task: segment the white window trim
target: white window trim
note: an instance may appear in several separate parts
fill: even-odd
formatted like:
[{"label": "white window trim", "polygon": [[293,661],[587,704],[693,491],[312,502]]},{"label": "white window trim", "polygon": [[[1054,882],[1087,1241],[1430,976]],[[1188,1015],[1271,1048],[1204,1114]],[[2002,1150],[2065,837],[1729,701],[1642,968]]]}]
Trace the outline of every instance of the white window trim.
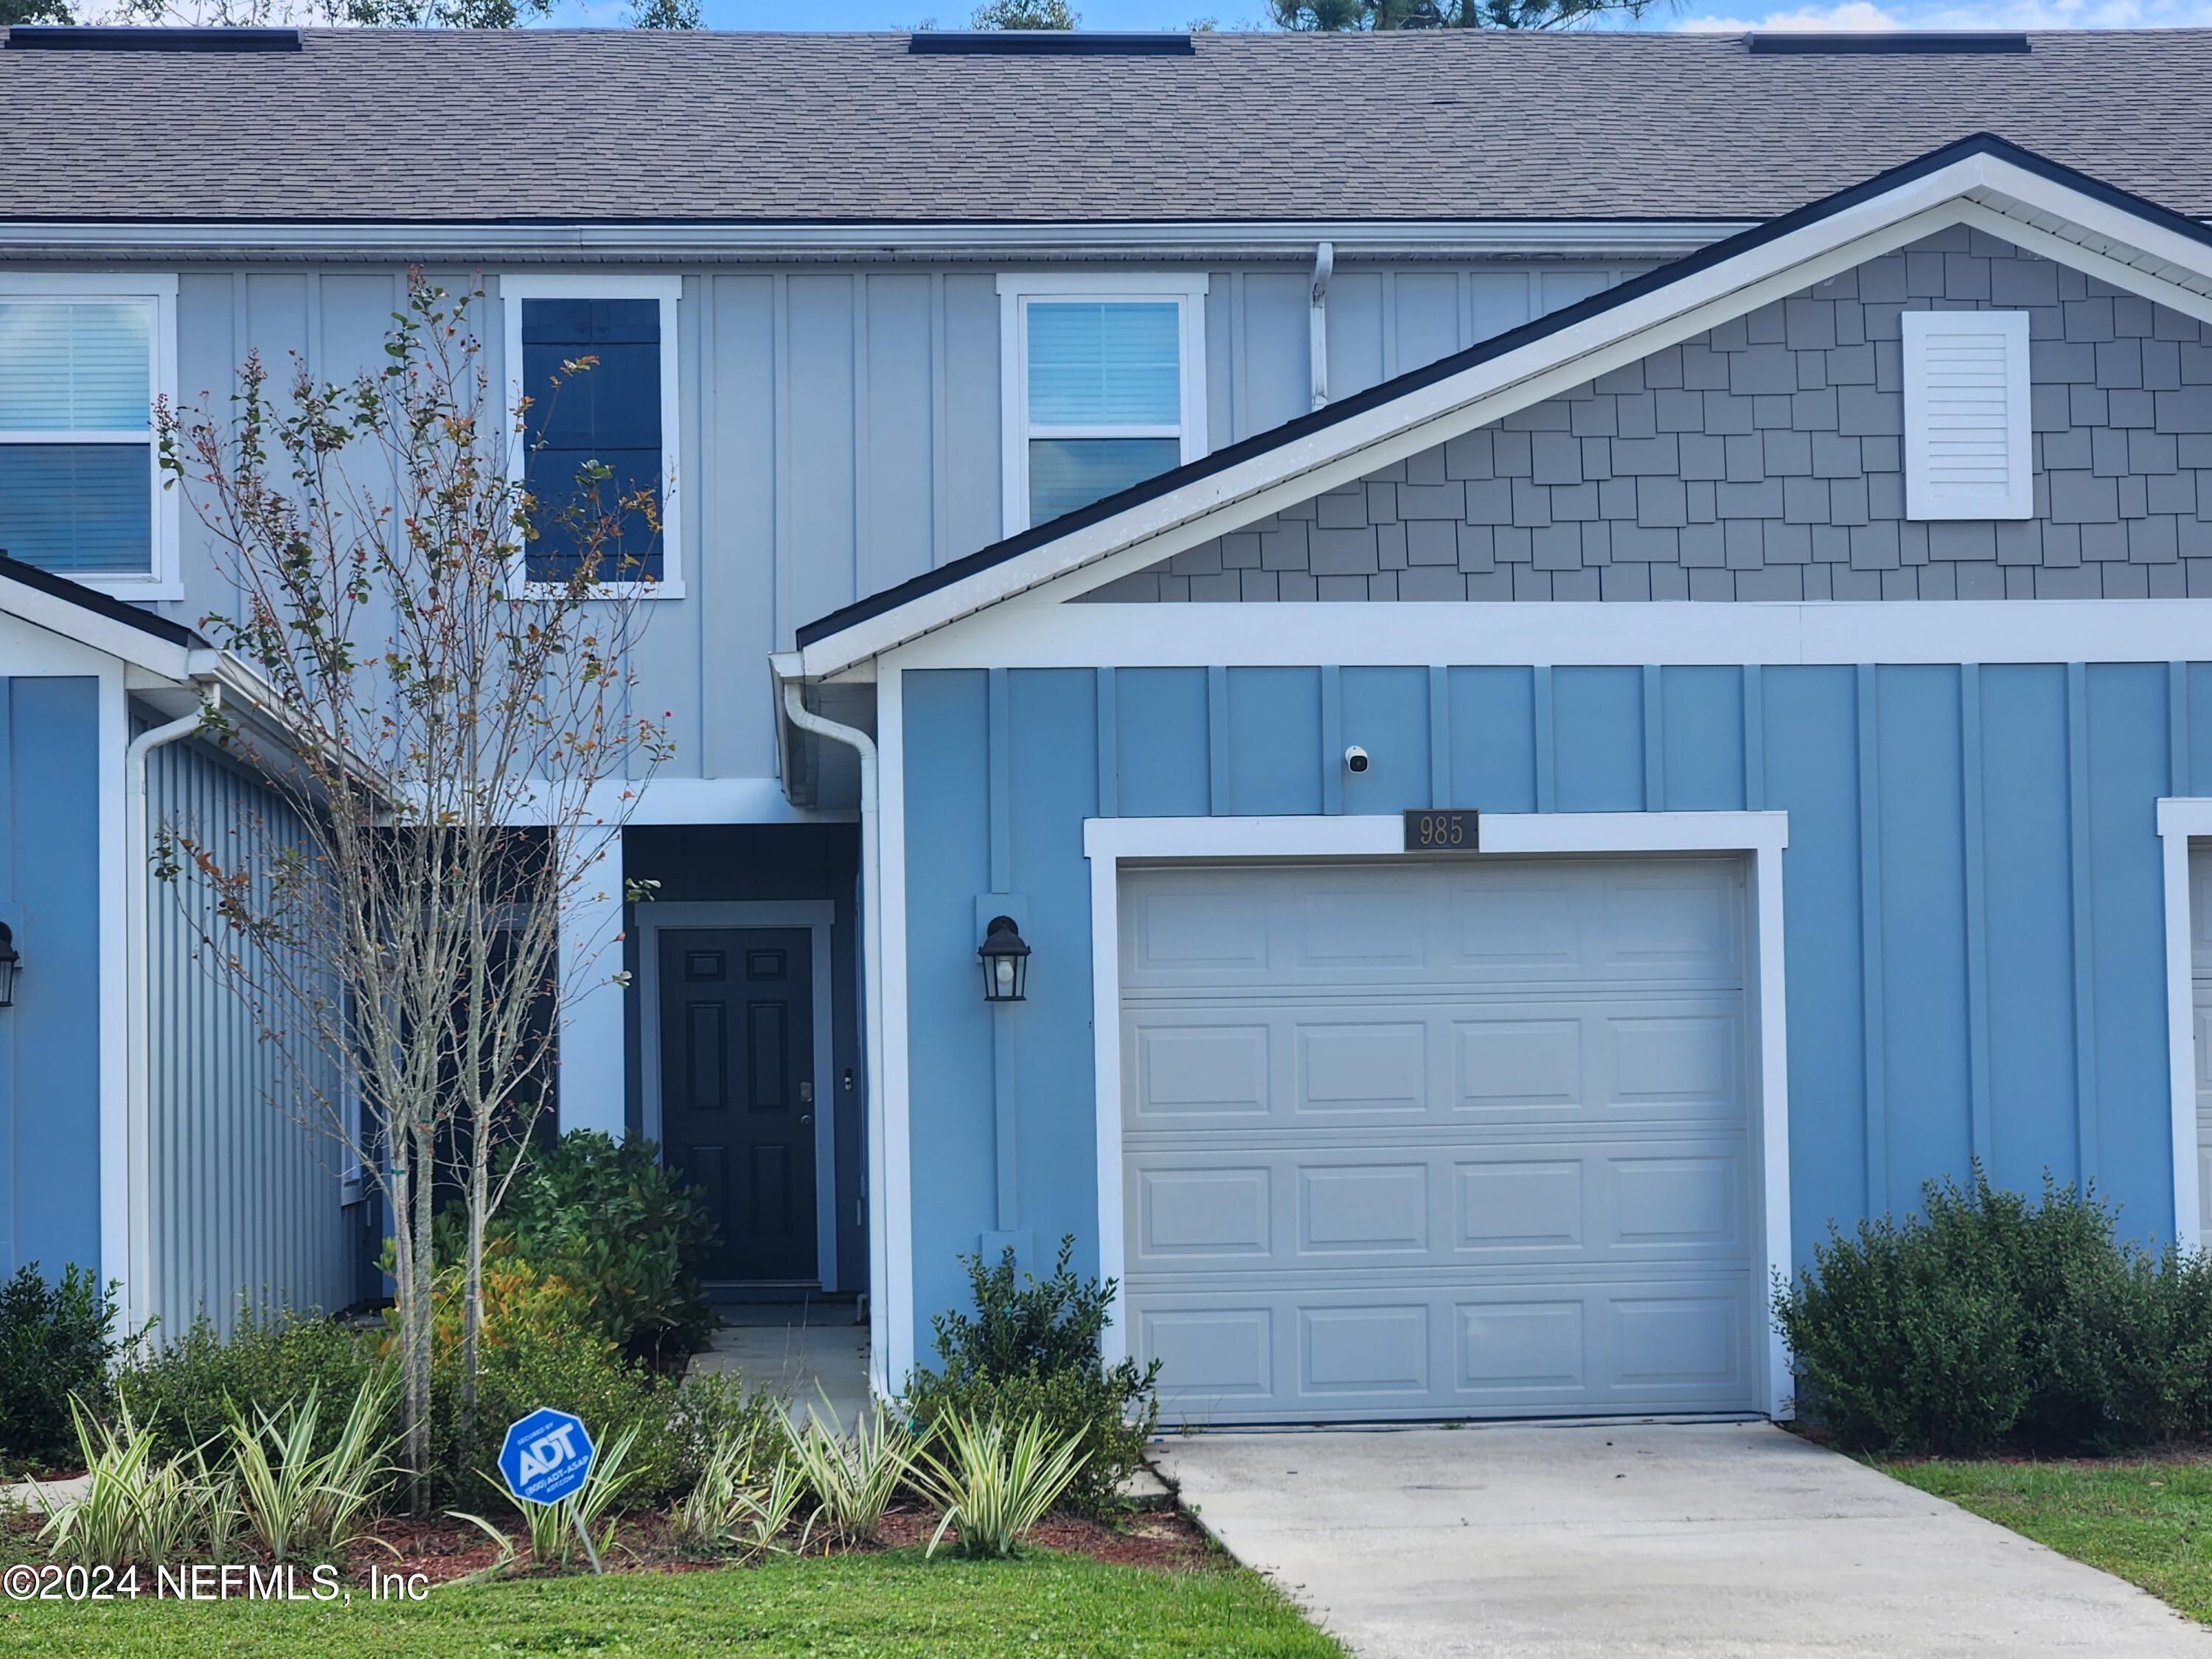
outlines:
[{"label": "white window trim", "polygon": [[[597,585],[592,592],[601,596],[678,599],[684,597],[683,544],[678,335],[682,278],[676,276],[532,273],[500,275],[497,289],[502,312],[506,424],[501,436],[508,447],[508,477],[519,487],[523,481],[527,455],[514,422],[522,396],[522,301],[532,300],[595,299],[650,299],[659,302],[660,331],[659,354],[662,453],[659,493],[663,573],[660,580],[611,582]],[[525,583],[524,592],[534,597],[549,597],[561,591],[550,585]],[[524,561],[517,558],[516,580],[524,580]]]},{"label": "white window trim", "polygon": [[[1753,1036],[1751,1064],[1757,1103],[1753,1122],[1759,1190],[1755,1202],[1765,1249],[1754,1249],[1753,1307],[1764,1308],[1772,1284],[1792,1277],[1782,860],[1788,841],[1788,815],[1782,811],[1714,811],[1601,813],[1483,814],[1480,858],[1497,854],[1601,855],[1668,852],[1734,853],[1750,855],[1750,940],[1754,972],[1746,985]],[[1085,823],[1085,851],[1091,866],[1094,1062],[1100,1278],[1125,1279],[1119,929],[1120,878],[1123,865],[1194,860],[1407,859],[1399,815],[1350,817],[1092,818]],[[1777,1419],[1794,1414],[1794,1383],[1782,1338],[1770,1328],[1753,1395]],[[1122,1297],[1118,1291],[1101,1345],[1107,1364],[1117,1362],[1127,1352]]]},{"label": "white window trim", "polygon": [[2189,868],[2191,842],[2212,841],[2212,798],[2168,797],[2156,802],[2156,827],[2161,840],[2166,981],[2174,1242],[2185,1253],[2202,1249],[2197,1109],[2192,905]]},{"label": "white window trim", "polygon": [[[178,406],[177,305],[178,279],[173,273],[146,275],[0,272],[0,298],[56,300],[131,299],[149,302],[152,310],[150,382],[152,398]],[[143,574],[58,572],[52,574],[118,599],[145,602],[180,600],[185,597],[180,567],[182,503],[179,490],[168,487],[160,468],[158,441],[152,429],[150,412],[146,440],[150,498],[149,570]],[[0,442],[40,443],[137,441],[137,434],[72,432],[8,434]]]},{"label": "white window trim", "polygon": [[[1915,521],[2026,520],[2033,516],[2033,465],[2031,416],[2030,317],[2025,310],[1989,310],[1969,312],[1905,312],[1901,319],[1904,441],[1908,520]],[[1931,500],[1928,469],[1926,341],[1931,326],[1971,321],[2002,339],[2006,358],[2008,486],[2001,502],[1993,495],[1960,502]]]},{"label": "white window trim", "polygon": [[1030,301],[1174,302],[1179,309],[1181,413],[1180,427],[1085,428],[1085,436],[1180,437],[1182,464],[1199,459],[1207,452],[1204,304],[1210,281],[1204,273],[1132,273],[1001,272],[997,278],[1001,328],[1003,533],[1010,537],[1030,527],[1029,447],[1032,434],[1028,415],[1027,314]]}]

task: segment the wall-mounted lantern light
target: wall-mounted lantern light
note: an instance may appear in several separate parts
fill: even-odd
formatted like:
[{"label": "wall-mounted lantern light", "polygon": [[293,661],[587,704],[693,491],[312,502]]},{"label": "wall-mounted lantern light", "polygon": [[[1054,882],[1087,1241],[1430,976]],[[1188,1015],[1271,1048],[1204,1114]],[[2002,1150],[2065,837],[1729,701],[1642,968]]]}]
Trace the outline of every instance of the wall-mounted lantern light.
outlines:
[{"label": "wall-mounted lantern light", "polygon": [[988,1003],[1007,1003],[1025,1000],[1026,976],[1031,948],[1020,938],[1015,921],[1001,915],[989,921],[985,939],[977,951],[983,971],[985,1000]]},{"label": "wall-mounted lantern light", "polygon": [[14,1000],[14,983],[21,958],[14,943],[12,932],[5,923],[0,923],[0,1008],[12,1007]]}]

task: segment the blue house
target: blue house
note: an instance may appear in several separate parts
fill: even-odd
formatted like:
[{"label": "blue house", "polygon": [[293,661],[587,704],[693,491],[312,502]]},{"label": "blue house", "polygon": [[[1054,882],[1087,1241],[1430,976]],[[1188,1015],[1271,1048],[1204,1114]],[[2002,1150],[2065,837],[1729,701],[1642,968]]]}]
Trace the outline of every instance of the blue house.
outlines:
[{"label": "blue house", "polygon": [[[186,963],[131,949],[131,732],[219,663],[186,630],[224,599],[167,497],[133,508],[140,392],[218,396],[248,349],[336,374],[372,360],[409,264],[483,289],[484,335],[512,384],[589,343],[613,383],[573,442],[658,480],[669,504],[642,673],[678,748],[623,835],[622,871],[658,898],[581,907],[564,925],[622,931],[627,978],[572,988],[558,1077],[560,1121],[650,1137],[705,1188],[722,1224],[717,1284],[733,1299],[864,1298],[876,1382],[895,1389],[976,1250],[1040,1265],[1071,1234],[1078,1267],[1120,1281],[1115,1348],[1161,1362],[1170,1415],[1209,1422],[1789,1411],[1790,1378],[1765,1308],[1830,1225],[1911,1208],[1930,1178],[2094,1181],[2133,1235],[2197,1245],[2206,1221],[2197,983],[2211,980],[2212,501],[2212,167],[2200,105],[2212,33],[1832,38],[255,34],[128,53],[78,32],[17,28],[0,51],[0,137],[27,108],[68,169],[0,185],[0,547],[10,700],[6,902],[25,965],[0,1029],[9,1261],[95,1259],[164,1319],[264,1285],[329,1305],[349,1293],[347,1188],[271,1121]],[[208,1170],[258,1133],[282,1204],[228,1207]],[[152,753],[251,792],[188,736]],[[369,165],[419,129],[439,137],[418,162]],[[137,974],[179,987],[129,1024]]]}]

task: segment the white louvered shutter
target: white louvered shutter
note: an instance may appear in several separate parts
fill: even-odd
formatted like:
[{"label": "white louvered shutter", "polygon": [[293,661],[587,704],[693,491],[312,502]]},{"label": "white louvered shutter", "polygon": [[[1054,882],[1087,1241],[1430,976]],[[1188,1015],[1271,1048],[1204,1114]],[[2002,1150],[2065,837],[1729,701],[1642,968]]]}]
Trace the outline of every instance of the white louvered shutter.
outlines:
[{"label": "white louvered shutter", "polygon": [[2028,519],[2033,513],[2033,458],[2030,433],[2029,317],[2024,311],[1911,312],[1903,314],[1903,382],[1907,514],[1913,520]]}]

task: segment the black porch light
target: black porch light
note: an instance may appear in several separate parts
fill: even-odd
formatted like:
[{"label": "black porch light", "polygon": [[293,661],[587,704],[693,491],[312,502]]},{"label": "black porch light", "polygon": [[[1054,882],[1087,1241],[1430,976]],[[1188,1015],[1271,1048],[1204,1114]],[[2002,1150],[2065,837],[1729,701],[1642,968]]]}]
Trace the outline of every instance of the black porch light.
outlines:
[{"label": "black porch light", "polygon": [[1001,915],[988,923],[985,939],[977,950],[983,973],[986,1003],[1008,1003],[1025,1000],[1026,976],[1031,948],[1021,939],[1014,919]]},{"label": "black porch light", "polygon": [[0,1008],[12,1007],[14,1000],[14,982],[21,959],[20,953],[15,946],[12,931],[5,923],[0,923]]}]

